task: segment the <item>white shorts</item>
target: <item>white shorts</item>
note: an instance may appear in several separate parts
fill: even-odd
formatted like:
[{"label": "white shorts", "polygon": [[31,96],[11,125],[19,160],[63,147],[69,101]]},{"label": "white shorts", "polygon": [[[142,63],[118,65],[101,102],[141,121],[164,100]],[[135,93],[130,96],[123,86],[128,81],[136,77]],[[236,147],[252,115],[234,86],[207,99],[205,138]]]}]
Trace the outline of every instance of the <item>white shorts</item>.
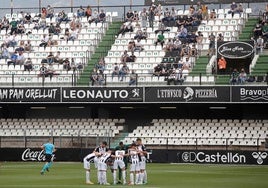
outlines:
[{"label": "white shorts", "polygon": [[83,159],[84,169],[89,170],[90,170],[90,162],[86,160],[88,159],[85,158]]},{"label": "white shorts", "polygon": [[120,160],[115,160],[114,162],[113,169],[117,170],[118,168],[119,166],[121,170],[123,167],[124,169],[125,165],[124,161]]},{"label": "white shorts", "polygon": [[95,168],[98,168],[99,157],[95,157],[94,160]]},{"label": "white shorts", "polygon": [[130,166],[130,172],[140,171],[140,168],[139,163],[134,164],[133,162]]},{"label": "white shorts", "polygon": [[107,171],[107,164],[102,162],[98,162],[98,170],[105,171]]},{"label": "white shorts", "polygon": [[145,170],[146,168],[146,161],[140,161],[139,164],[139,166],[141,170]]}]

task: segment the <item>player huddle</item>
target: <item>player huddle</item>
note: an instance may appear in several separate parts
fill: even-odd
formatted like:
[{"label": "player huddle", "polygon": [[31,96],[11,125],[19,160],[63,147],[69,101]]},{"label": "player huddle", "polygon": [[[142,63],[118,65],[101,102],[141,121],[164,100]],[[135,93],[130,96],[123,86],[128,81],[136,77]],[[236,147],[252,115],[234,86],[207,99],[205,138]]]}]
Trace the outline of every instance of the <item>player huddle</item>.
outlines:
[{"label": "player huddle", "polygon": [[140,138],[137,138],[136,142],[134,142],[130,145],[126,146],[121,141],[118,146],[113,150],[108,149],[105,141],[101,143],[99,147],[98,147],[91,153],[86,156],[83,161],[84,163],[84,167],[86,171],[86,184],[94,184],[90,180],[90,162],[94,161],[95,166],[97,169],[97,173],[98,183],[102,185],[110,185],[107,181],[107,170],[110,166],[113,176],[113,184],[118,184],[117,177],[117,171],[119,171],[119,179],[120,181],[122,176],[122,183],[127,185],[127,179],[126,175],[127,163],[130,162],[129,179],[128,184],[132,185],[136,184],[138,185],[147,183],[146,163],[147,155],[147,151]]}]

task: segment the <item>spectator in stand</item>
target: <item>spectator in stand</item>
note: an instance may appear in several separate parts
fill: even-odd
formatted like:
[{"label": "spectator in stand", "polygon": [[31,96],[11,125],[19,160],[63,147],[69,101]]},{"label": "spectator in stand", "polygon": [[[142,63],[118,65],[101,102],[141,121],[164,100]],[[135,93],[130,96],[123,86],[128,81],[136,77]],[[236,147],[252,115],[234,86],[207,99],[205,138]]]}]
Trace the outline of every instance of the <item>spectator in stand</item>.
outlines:
[{"label": "spectator in stand", "polygon": [[39,45],[40,47],[44,47],[45,48],[50,45],[49,42],[50,44],[50,40],[49,35],[44,34],[40,44]]},{"label": "spectator in stand", "polygon": [[26,30],[23,24],[19,24],[17,30],[17,34],[24,34]]},{"label": "spectator in stand", "polygon": [[88,23],[94,23],[92,22],[98,23],[99,14],[97,9],[94,9],[94,10],[91,17],[90,17],[88,21],[90,22]]},{"label": "spectator in stand", "polygon": [[32,61],[31,58],[27,58],[25,62],[24,63],[24,71],[32,71],[33,69]]},{"label": "spectator in stand", "polygon": [[173,43],[173,47],[172,51],[176,51],[175,50],[179,51],[179,53],[180,53],[182,46],[182,42],[178,39],[180,38],[176,38],[174,42]]},{"label": "spectator in stand", "polygon": [[218,62],[218,66],[219,74],[225,74],[226,68],[227,63],[224,57],[222,56],[223,57],[219,58]]},{"label": "spectator in stand", "polygon": [[69,59],[70,58],[65,58],[67,59],[63,60],[63,69],[67,71],[67,72],[71,70],[71,65]]},{"label": "spectator in stand", "polygon": [[96,65],[96,68],[102,75],[105,69],[105,62],[104,58],[100,58],[100,59]]},{"label": "spectator in stand", "polygon": [[49,53],[46,59],[47,59],[47,63],[50,64],[52,64],[54,61],[54,56],[52,52],[49,52]]},{"label": "spectator in stand", "polygon": [[180,15],[177,20],[176,23],[176,27],[177,25],[178,29],[183,25],[184,27],[185,21],[185,20],[183,16],[181,15]]},{"label": "spectator in stand", "polygon": [[210,18],[211,20],[215,20],[216,18],[216,13],[215,9],[212,9],[210,13],[209,19]]},{"label": "spectator in stand", "polygon": [[263,38],[267,43],[268,37],[268,22],[265,22],[263,26],[262,27],[262,34]]},{"label": "spectator in stand", "polygon": [[129,86],[136,85],[137,81],[136,83],[137,77],[137,75],[134,70],[132,70],[130,75]]},{"label": "spectator in stand", "polygon": [[167,31],[167,32],[171,30],[169,29],[167,29],[164,23],[160,21],[159,22],[158,28],[159,29],[155,30],[155,34],[160,33],[158,32],[163,32],[163,33]]},{"label": "spectator in stand", "polygon": [[127,52],[127,50],[125,50],[120,59],[121,63],[123,63],[127,62],[127,60],[129,56]]},{"label": "spectator in stand", "polygon": [[44,77],[43,78],[47,76],[47,71],[48,71],[46,66],[44,66],[46,65],[42,63],[41,67],[40,67],[38,76],[40,77]]},{"label": "spectator in stand", "polygon": [[115,76],[119,76],[119,67],[117,63],[115,63],[113,68],[112,77],[113,78]]},{"label": "spectator in stand", "polygon": [[4,29],[6,30],[6,34],[10,26],[9,20],[5,17],[3,17],[3,19],[1,21],[1,27],[0,28],[1,30]]},{"label": "spectator in stand", "polygon": [[123,35],[127,32],[133,32],[134,30],[132,25],[130,21],[129,23],[126,23],[122,24],[122,25],[118,33],[118,35],[121,34]]},{"label": "spectator in stand", "polygon": [[48,18],[52,19],[54,15],[54,8],[50,5],[48,5],[47,8],[47,13],[46,18]]},{"label": "spectator in stand", "polygon": [[193,15],[195,11],[195,9],[194,5],[190,5],[189,10],[189,15]]},{"label": "spectator in stand", "polygon": [[235,12],[236,13],[237,13],[241,14],[243,11],[243,7],[242,3],[239,3],[239,4]]},{"label": "spectator in stand", "polygon": [[127,65],[125,64],[127,63],[123,63],[123,65],[120,70],[119,73],[119,77],[120,81],[123,81],[123,77],[124,79],[129,72],[129,69]]},{"label": "spectator in stand", "polygon": [[137,39],[142,39],[143,35],[143,32],[140,27],[139,27],[136,32],[136,35],[134,37],[135,41]]},{"label": "spectator in stand", "polygon": [[234,2],[233,1],[230,7],[230,10],[227,12],[230,14],[232,14],[232,16],[237,12],[237,8],[238,8],[237,4]]},{"label": "spectator in stand", "polygon": [[92,15],[92,10],[90,6],[88,5],[85,11],[85,17],[86,15],[88,22],[89,20]]},{"label": "spectator in stand", "polygon": [[239,73],[236,68],[235,68],[232,73],[231,75],[230,84],[232,85],[236,85],[238,83],[238,79]]},{"label": "spectator in stand", "polygon": [[7,46],[3,46],[3,49],[1,53],[1,59],[5,59],[5,63],[6,62],[8,61],[6,60],[10,58],[10,54],[8,50]]},{"label": "spectator in stand", "polygon": [[217,42],[224,42],[224,35],[223,37],[222,33],[219,33],[217,37]]},{"label": "spectator in stand", "polygon": [[143,8],[142,12],[140,13],[141,21],[141,26],[142,28],[146,28],[147,26],[148,12],[147,14],[146,8]]},{"label": "spectator in stand", "polygon": [[92,73],[90,77],[91,83],[93,87],[97,82],[98,84],[98,74],[96,69],[94,68]]},{"label": "spectator in stand", "polygon": [[132,22],[134,17],[134,14],[131,9],[127,12],[126,16],[126,20],[124,21],[128,22]]},{"label": "spectator in stand", "polygon": [[133,51],[132,51],[130,56],[128,57],[127,58],[126,62],[135,62],[136,60],[136,56],[135,56]]},{"label": "spectator in stand", "polygon": [[138,22],[139,20],[139,15],[137,11],[134,11],[133,16],[133,22]]},{"label": "spectator in stand", "polygon": [[159,42],[160,44],[162,47],[162,49],[165,42],[165,38],[163,34],[163,32],[162,32],[160,33],[159,33],[155,42],[155,45],[156,47]]},{"label": "spectator in stand", "polygon": [[84,17],[85,15],[85,8],[84,10],[83,6],[80,6],[78,10],[77,8],[77,17],[80,18]]},{"label": "spectator in stand", "polygon": [[149,27],[153,28],[154,25],[155,15],[153,7],[151,7],[149,8],[148,19],[149,23]]},{"label": "spectator in stand", "polygon": [[98,22],[105,22],[106,20],[106,15],[103,9],[102,9],[99,15]]},{"label": "spectator in stand", "polygon": [[27,41],[24,45],[24,50],[27,52],[31,52],[32,51],[32,47],[31,40],[27,40]]},{"label": "spectator in stand", "polygon": [[24,24],[28,24],[32,23],[32,18],[29,12],[28,11],[24,17]]},{"label": "spectator in stand", "polygon": [[137,39],[137,42],[135,44],[134,51],[136,51],[140,52],[144,50],[143,45],[141,42],[141,39]]},{"label": "spectator in stand", "polygon": [[212,32],[209,36],[209,42],[210,40],[209,44],[209,48],[208,51],[207,56],[211,56],[215,54],[215,36]]},{"label": "spectator in stand", "polygon": [[264,38],[263,40],[262,36],[258,36],[260,37],[256,40],[256,54],[258,54],[262,53],[264,46]]},{"label": "spectator in stand", "polygon": [[18,51],[18,55],[16,64],[20,65],[20,66],[24,65],[26,59],[23,53],[23,51]]},{"label": "spectator in stand", "polygon": [[55,69],[52,64],[48,64],[50,65],[48,66],[46,76],[50,77],[50,80],[56,73]]},{"label": "spectator in stand", "polygon": [[19,22],[15,21],[15,18],[12,18],[12,21],[10,23],[11,30],[10,34],[12,35],[17,33],[18,23]]},{"label": "spectator in stand", "polygon": [[18,52],[16,51],[11,55],[10,59],[11,60],[7,62],[7,63],[9,67],[11,63],[12,64],[14,65],[14,68],[17,63],[18,56]]},{"label": "spectator in stand", "polygon": [[196,5],[195,11],[196,10],[202,9],[202,5],[200,1],[198,1]]},{"label": "spectator in stand", "polygon": [[42,7],[41,12],[41,18],[46,18],[47,14],[47,11],[45,7]]},{"label": "spectator in stand", "polygon": [[181,38],[185,39],[187,36],[188,31],[187,28],[184,27],[184,25],[180,25],[182,26],[178,29],[177,37],[181,39]]},{"label": "spectator in stand", "polygon": [[66,14],[64,10],[62,10],[62,11],[58,13],[58,16],[57,21],[60,25],[63,21],[64,22],[68,23],[70,20],[68,17],[68,15]]},{"label": "spectator in stand", "polygon": [[54,62],[56,63],[63,64],[63,59],[64,58],[60,57],[60,51],[57,51],[57,52],[54,57]]},{"label": "spectator in stand", "polygon": [[242,68],[240,73],[239,74],[238,79],[238,83],[241,84],[245,84],[245,83],[247,80],[247,75],[244,69]]},{"label": "spectator in stand", "polygon": [[173,40],[172,39],[168,39],[165,46],[166,46],[165,49],[167,51],[173,51],[174,45]]},{"label": "spectator in stand", "polygon": [[254,38],[256,39],[260,37],[258,36],[262,36],[262,26],[260,24],[256,24],[256,26],[253,31],[254,33]]},{"label": "spectator in stand", "polygon": [[78,32],[79,32],[78,28],[74,28],[76,29],[72,30],[68,38],[67,39],[67,43],[69,41],[73,41],[77,39],[78,37]]},{"label": "spectator in stand", "polygon": [[128,51],[130,52],[134,51],[135,46],[135,42],[133,38],[129,41],[128,46]]},{"label": "spectator in stand", "polygon": [[208,6],[204,5],[202,5],[202,19],[207,20],[208,20],[209,16],[208,15]]}]

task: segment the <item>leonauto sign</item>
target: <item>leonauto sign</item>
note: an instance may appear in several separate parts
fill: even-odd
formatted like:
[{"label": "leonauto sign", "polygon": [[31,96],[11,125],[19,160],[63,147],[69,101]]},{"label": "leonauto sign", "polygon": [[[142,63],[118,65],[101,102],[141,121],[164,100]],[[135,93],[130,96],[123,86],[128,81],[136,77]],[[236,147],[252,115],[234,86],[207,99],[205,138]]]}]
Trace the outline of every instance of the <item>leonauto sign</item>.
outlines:
[{"label": "leonauto sign", "polygon": [[235,41],[231,42],[228,42],[218,43],[218,55],[223,57],[232,59],[245,58],[249,56],[253,53],[254,49],[254,47],[252,43],[250,42],[244,42]]}]

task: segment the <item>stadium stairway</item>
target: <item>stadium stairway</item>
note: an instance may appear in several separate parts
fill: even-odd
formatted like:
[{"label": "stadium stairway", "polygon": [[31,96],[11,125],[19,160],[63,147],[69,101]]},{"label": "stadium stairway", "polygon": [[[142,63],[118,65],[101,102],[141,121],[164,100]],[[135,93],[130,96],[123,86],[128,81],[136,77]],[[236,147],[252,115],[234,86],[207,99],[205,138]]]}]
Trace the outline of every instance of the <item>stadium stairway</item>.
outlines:
[{"label": "stadium stairway", "polygon": [[[241,34],[240,32],[238,41],[249,41],[251,37],[253,34],[253,30],[256,24],[258,23],[259,19],[257,18],[249,18],[245,24],[244,29],[243,27]],[[229,84],[230,80],[230,75],[217,75],[215,84],[218,85],[224,85]]]},{"label": "stadium stairway", "polygon": [[255,27],[259,20],[259,18],[249,18],[245,24],[244,28],[243,28],[241,33],[239,35],[239,41],[248,41],[251,37],[252,36],[254,27]]},{"label": "stadium stairway", "polygon": [[268,55],[260,55],[254,67],[252,67],[251,72],[253,75],[258,76],[263,76],[268,73],[268,63],[267,65],[268,59]]},{"label": "stadium stairway", "polygon": [[200,75],[201,72],[202,75],[206,75],[206,68],[209,60],[207,56],[200,56],[197,60],[192,70],[192,71],[188,74],[192,76],[196,76]]},{"label": "stadium stairway", "polygon": [[95,52],[92,56],[80,77],[77,82],[77,85],[82,86],[88,86],[90,82],[90,76],[96,64],[99,60],[101,57],[105,57],[107,54],[112,45],[115,41],[115,36],[118,32],[122,23],[123,22],[112,22],[112,24],[111,24],[106,32],[106,33],[102,40],[98,46]]}]

